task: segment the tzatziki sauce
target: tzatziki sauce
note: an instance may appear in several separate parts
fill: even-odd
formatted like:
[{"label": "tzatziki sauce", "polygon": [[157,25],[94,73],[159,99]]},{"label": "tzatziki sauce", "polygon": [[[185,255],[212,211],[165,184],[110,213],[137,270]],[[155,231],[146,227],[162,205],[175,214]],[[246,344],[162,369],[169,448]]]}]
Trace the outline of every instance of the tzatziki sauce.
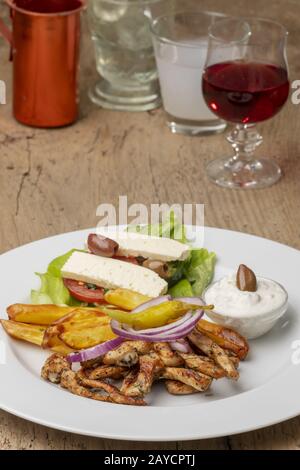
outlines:
[{"label": "tzatziki sauce", "polygon": [[253,292],[239,290],[236,284],[236,276],[227,276],[212,284],[205,292],[205,300],[207,304],[214,304],[214,312],[240,318],[244,317],[261,315],[279,308],[287,301],[287,292],[277,283],[269,279],[257,277],[257,290]]}]

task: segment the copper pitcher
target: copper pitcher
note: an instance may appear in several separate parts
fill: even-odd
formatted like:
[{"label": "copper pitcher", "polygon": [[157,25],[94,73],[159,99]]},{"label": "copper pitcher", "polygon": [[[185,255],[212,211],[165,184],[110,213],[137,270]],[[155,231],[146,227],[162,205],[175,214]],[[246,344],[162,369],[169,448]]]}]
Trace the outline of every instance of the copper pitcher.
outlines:
[{"label": "copper pitcher", "polygon": [[27,125],[37,127],[58,127],[73,123],[78,118],[78,75],[80,32],[80,14],[85,5],[85,0],[5,0],[9,7],[12,26],[12,33],[0,18],[0,33],[11,43],[11,56],[13,63],[13,115],[20,122]]}]

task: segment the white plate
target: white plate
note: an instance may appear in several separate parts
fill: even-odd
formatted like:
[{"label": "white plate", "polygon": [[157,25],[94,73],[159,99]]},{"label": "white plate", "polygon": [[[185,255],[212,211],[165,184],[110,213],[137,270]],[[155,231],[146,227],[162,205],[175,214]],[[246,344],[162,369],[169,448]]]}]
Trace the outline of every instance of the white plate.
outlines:
[{"label": "white plate", "polygon": [[[210,393],[179,397],[170,396],[161,385],[156,385],[148,400],[150,407],[137,407],[103,403],[78,397],[40,379],[40,369],[48,353],[39,348],[8,338],[1,328],[0,337],[6,345],[6,363],[0,366],[1,385],[0,390],[0,408],[31,421],[66,431],[94,436],[127,440],[154,441],[188,440],[214,437],[243,432],[274,424],[300,414],[300,402],[299,398],[300,380],[299,368],[292,363],[292,342],[300,339],[300,294],[299,283],[300,251],[268,240],[240,233],[211,228],[205,228],[205,246],[218,254],[216,278],[229,273],[242,262],[251,266],[256,273],[276,280],[285,286],[289,294],[290,306],[286,315],[269,334],[251,342],[249,358],[240,365],[240,380],[236,383],[224,379],[213,382]],[[81,247],[90,230],[85,230],[56,236],[25,245],[0,256],[1,316],[5,318],[5,307],[11,303],[28,301],[30,289],[39,285],[34,272],[43,272],[50,260],[74,247]]]}]

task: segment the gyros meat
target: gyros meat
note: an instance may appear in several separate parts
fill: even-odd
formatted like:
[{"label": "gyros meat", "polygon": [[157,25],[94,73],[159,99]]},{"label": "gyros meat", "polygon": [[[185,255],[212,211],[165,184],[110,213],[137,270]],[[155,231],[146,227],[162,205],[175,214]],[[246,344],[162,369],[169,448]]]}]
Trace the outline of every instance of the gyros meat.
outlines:
[{"label": "gyros meat", "polygon": [[77,372],[72,370],[71,365],[63,355],[55,353],[47,359],[42,369],[41,374],[44,379],[59,385],[74,394],[99,401],[136,406],[142,406],[147,404],[144,399],[150,392],[156,381],[163,381],[168,392],[174,395],[189,395],[207,391],[214,379],[228,378],[236,380],[240,377],[237,368],[240,362],[248,352],[248,346],[241,337],[230,330],[223,331],[221,326],[211,327],[208,322],[203,322],[190,333],[186,339],[191,344],[190,352],[173,351],[169,342],[125,341],[116,348],[95,359],[81,363],[81,367]]}]

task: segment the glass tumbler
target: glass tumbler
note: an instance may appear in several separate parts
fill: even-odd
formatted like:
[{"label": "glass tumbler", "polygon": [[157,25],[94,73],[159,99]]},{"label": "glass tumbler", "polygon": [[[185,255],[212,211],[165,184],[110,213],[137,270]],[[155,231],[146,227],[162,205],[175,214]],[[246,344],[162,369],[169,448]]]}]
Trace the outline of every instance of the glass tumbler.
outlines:
[{"label": "glass tumbler", "polygon": [[153,109],[160,105],[160,98],[156,67],[150,29],[150,23],[152,16],[152,9],[162,0],[89,0],[88,11],[89,25],[95,49],[96,67],[100,77],[96,84],[89,90],[89,96],[92,102],[105,108],[132,111],[141,111]]},{"label": "glass tumbler", "polygon": [[208,40],[208,30],[210,26],[221,19],[224,19],[224,15],[212,12],[186,11],[161,16],[155,19],[152,24],[152,34],[161,90],[163,104],[166,114],[168,127],[174,133],[181,133],[189,135],[202,135],[220,133],[226,128],[225,122],[217,117],[208,107],[204,100],[201,85],[203,72],[207,54]]}]

